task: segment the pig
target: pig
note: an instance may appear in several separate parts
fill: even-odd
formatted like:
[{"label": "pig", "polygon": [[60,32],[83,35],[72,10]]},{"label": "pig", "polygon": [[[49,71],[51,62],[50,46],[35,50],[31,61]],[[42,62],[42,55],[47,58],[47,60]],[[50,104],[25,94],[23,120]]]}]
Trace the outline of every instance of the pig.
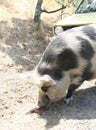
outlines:
[{"label": "pig", "polygon": [[73,28],[63,32],[57,36],[51,41],[50,42],[46,48],[39,62],[35,68],[34,73],[34,81],[37,86],[39,89],[38,105],[41,106],[47,106],[53,102],[60,101],[58,100],[64,99],[67,104],[71,103],[74,91],[86,80],[90,80],[94,78],[96,78],[96,24],[88,24],[90,25],[85,25]]}]

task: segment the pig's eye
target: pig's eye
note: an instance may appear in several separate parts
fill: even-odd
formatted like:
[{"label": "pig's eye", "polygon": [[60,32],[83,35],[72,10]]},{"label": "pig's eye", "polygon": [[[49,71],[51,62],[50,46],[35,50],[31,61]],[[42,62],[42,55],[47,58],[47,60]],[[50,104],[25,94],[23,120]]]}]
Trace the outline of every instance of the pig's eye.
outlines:
[{"label": "pig's eye", "polygon": [[48,92],[49,86],[42,86],[41,89],[43,92]]}]

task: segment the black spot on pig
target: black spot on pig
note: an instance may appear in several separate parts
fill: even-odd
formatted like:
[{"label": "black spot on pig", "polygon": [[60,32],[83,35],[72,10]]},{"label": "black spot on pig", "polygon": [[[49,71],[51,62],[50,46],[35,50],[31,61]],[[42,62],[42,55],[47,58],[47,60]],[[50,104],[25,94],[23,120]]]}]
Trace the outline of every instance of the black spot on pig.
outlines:
[{"label": "black spot on pig", "polygon": [[59,80],[63,77],[62,72],[62,70],[58,68],[53,68],[55,67],[50,68],[44,67],[46,68],[39,66],[37,67],[39,68],[37,68],[40,75],[45,75],[46,74],[50,75],[51,78],[55,80]]},{"label": "black spot on pig", "polygon": [[93,57],[94,53],[94,51],[90,43],[87,39],[84,39],[78,36],[77,38],[80,42],[81,46],[80,52],[81,56],[87,60],[89,60]]},{"label": "black spot on pig", "polygon": [[90,26],[85,26],[82,30],[86,36],[87,35],[91,40],[96,40],[96,32],[94,28]]},{"label": "black spot on pig", "polygon": [[[62,38],[58,36],[56,39],[55,39],[50,43],[45,51],[45,52],[42,58],[42,61],[48,63],[46,64],[52,63],[53,64],[56,60],[58,53],[59,53],[62,51],[63,48],[66,48],[66,43]],[[60,52],[59,52],[59,51],[60,51]]]},{"label": "black spot on pig", "polygon": [[70,49],[67,48],[61,52],[58,56],[57,59],[57,63],[58,67],[62,69],[63,70],[69,70],[75,68],[79,67],[78,66],[78,62],[77,57],[75,53],[76,52],[74,52]]},{"label": "black spot on pig", "polygon": [[[54,80],[60,80],[63,76],[62,72],[65,70],[68,70],[78,67],[78,62],[76,54],[70,49],[66,49],[62,50],[57,56],[55,53],[56,52],[49,53],[45,53],[45,55],[42,60],[42,61],[39,65],[37,69],[39,70],[37,71],[41,74],[39,75],[43,75],[47,74],[51,76]],[[45,64],[45,66],[42,66],[42,64]],[[47,66],[50,65],[50,67]]]}]

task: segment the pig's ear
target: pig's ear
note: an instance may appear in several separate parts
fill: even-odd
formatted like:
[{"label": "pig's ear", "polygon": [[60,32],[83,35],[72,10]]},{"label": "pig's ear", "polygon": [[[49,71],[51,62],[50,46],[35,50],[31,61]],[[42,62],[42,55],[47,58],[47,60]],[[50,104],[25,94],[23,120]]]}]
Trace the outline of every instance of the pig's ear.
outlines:
[{"label": "pig's ear", "polygon": [[40,78],[40,83],[41,83],[43,88],[45,88],[43,86],[48,86],[46,87],[51,86],[55,86],[56,84],[54,80],[48,75],[45,75]]}]

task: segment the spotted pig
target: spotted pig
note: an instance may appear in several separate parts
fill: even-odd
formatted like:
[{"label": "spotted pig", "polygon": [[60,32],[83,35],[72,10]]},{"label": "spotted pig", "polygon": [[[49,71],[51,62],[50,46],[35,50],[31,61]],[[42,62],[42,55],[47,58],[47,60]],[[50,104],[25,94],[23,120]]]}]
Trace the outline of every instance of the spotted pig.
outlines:
[{"label": "spotted pig", "polygon": [[34,71],[34,76],[36,80],[34,80],[39,89],[39,95],[38,102],[39,106],[45,106],[51,103],[52,102],[58,101],[64,98],[65,98],[65,102],[68,103],[72,100],[72,96],[75,90],[76,89],[84,82],[82,81],[89,80],[95,78],[96,78],[96,24],[90,24],[88,25],[82,26],[73,28],[63,32],[51,41],[44,52],[39,62]]}]

